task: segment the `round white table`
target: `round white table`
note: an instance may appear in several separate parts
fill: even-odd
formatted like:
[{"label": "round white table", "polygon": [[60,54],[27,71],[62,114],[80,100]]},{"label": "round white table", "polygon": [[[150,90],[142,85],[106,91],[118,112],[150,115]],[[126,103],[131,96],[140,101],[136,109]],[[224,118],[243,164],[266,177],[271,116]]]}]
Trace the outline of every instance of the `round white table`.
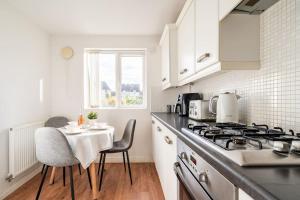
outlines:
[{"label": "round white table", "polygon": [[114,128],[110,126],[107,129],[103,130],[83,130],[85,131],[79,134],[67,134],[65,128],[59,128],[58,130],[63,133],[66,137],[71,147],[75,157],[78,159],[84,169],[85,169],[90,166],[91,163],[95,161],[98,157],[100,151],[103,151],[112,148],[113,144],[114,132]]},{"label": "round white table", "polygon": [[[84,169],[89,168],[91,175],[93,199],[97,199],[96,173],[96,169],[95,162],[98,157],[99,152],[112,148],[113,144],[114,134],[114,127],[109,126],[106,130],[85,130],[81,133],[77,134],[67,134],[65,128],[58,128],[59,131],[63,133],[66,137],[70,145],[75,157],[78,159]],[[54,167],[51,174],[50,183],[53,183],[55,172],[55,167]]]}]

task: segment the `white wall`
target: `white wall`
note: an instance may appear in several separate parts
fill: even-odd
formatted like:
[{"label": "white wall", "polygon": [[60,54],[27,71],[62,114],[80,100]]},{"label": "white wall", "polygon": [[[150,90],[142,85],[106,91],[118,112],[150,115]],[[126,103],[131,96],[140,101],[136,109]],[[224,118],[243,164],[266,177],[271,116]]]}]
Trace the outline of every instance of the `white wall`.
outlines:
[{"label": "white wall", "polygon": [[[107,122],[116,128],[116,139],[121,137],[125,126],[128,119],[133,118],[137,119],[137,124],[133,146],[130,152],[131,160],[142,162],[152,161],[151,136],[151,120],[150,111],[152,106],[151,99],[156,98],[161,95],[160,88],[160,56],[159,49],[157,48],[159,37],[151,36],[52,36],[52,46],[51,50],[52,58],[52,84],[51,82],[52,92],[51,111],[52,115],[64,115],[74,120],[77,119],[83,104],[84,97],[83,82],[84,59],[83,61],[84,48],[147,48],[147,93],[148,99],[147,104],[147,109],[121,109],[97,110],[100,116],[100,121]],[[67,61],[62,58],[60,54],[61,48],[68,46],[73,47],[74,53],[74,57]],[[120,161],[121,155],[110,155],[107,160],[116,161]],[[158,108],[157,104],[152,107]]]},{"label": "white wall", "polygon": [[[10,183],[4,181],[8,174],[8,128],[16,125],[45,119],[49,113],[49,100],[50,96],[49,87],[49,36],[37,26],[33,24],[3,1],[0,1],[0,89],[1,93],[0,102],[0,161],[0,198],[15,187],[19,183],[20,177]],[[45,91],[44,102],[41,104],[39,97],[39,80],[44,78]]]},{"label": "white wall", "polygon": [[[56,35],[52,36],[49,44],[49,36],[43,31],[2,1],[0,3],[0,85],[1,92],[0,107],[1,118],[0,123],[0,196],[12,189],[17,180],[10,184],[5,181],[8,171],[8,128],[17,125],[46,118],[49,114],[54,115],[64,115],[72,119],[76,120],[83,104],[83,48],[147,48],[147,90],[148,102],[147,109],[141,110],[98,110],[101,121],[105,121],[116,127],[116,138],[120,138],[128,118],[137,118],[136,134],[133,147],[130,153],[132,161],[152,161],[150,111],[165,111],[165,104],[175,104],[177,93],[190,91],[203,92],[207,98],[216,91],[236,89],[244,98],[240,101],[242,122],[263,122],[274,126],[278,125],[287,128],[293,128],[300,132],[300,78],[299,31],[300,23],[299,5],[298,0],[281,0],[279,3],[261,15],[261,56],[262,68],[258,71],[229,72],[222,75],[199,81],[190,89],[186,86],[161,92],[160,57],[158,46],[159,37],[141,36],[60,36]],[[71,60],[66,61],[60,57],[60,49],[68,45],[74,49],[75,55]],[[45,82],[45,95],[43,104],[39,102],[39,81],[42,77]],[[121,161],[119,155],[110,158],[111,161]]]}]

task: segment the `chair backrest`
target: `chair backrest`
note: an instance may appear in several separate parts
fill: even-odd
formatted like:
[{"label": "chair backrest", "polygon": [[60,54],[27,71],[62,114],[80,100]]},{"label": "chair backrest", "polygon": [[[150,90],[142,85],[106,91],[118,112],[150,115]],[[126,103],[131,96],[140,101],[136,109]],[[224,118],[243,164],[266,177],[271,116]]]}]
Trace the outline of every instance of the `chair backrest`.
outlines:
[{"label": "chair backrest", "polygon": [[122,137],[121,141],[126,148],[127,150],[131,148],[133,141],[135,129],[136,121],[135,119],[130,119],[127,123],[126,127],[125,128],[124,133]]},{"label": "chair backrest", "polygon": [[65,136],[60,132],[54,128],[48,127],[43,127],[36,130],[35,135],[36,154],[37,158],[40,162],[49,166],[55,166],[60,167],[65,166],[69,166],[73,165],[77,163],[77,159],[75,158],[70,146]]},{"label": "chair backrest", "polygon": [[68,118],[61,116],[54,116],[56,117],[52,117],[48,119],[45,123],[45,127],[51,127],[58,128],[66,126],[68,124],[69,120]]}]

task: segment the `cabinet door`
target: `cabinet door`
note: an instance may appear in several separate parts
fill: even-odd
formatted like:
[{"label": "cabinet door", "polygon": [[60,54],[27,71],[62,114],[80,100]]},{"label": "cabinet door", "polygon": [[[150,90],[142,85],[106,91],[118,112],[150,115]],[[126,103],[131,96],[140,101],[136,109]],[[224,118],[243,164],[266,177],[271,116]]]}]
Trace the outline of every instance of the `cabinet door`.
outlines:
[{"label": "cabinet door", "polygon": [[179,81],[184,79],[193,74],[195,70],[195,0],[192,0],[188,5],[185,11],[181,20],[177,25],[178,26],[177,33],[178,65],[178,79]]},{"label": "cabinet door", "polygon": [[195,0],[196,6],[196,54],[195,58],[196,66],[196,71],[200,71],[205,68],[218,62],[219,60],[219,0]]},{"label": "cabinet door", "polygon": [[176,163],[177,151],[177,143],[176,136],[171,131],[167,130],[164,132],[164,136],[163,140],[165,148],[164,146],[163,150],[164,148],[163,156],[164,154],[164,164],[163,169],[165,189],[165,199],[168,200],[177,200],[178,193],[177,190],[178,186],[177,185],[177,178],[174,172],[173,168],[175,161]]},{"label": "cabinet door", "polygon": [[[155,155],[155,160],[156,158],[155,164],[156,168],[160,181],[161,184],[163,188],[164,189],[165,182],[164,169],[164,155],[165,149],[164,151],[165,146],[163,142],[163,127],[157,120],[155,123],[155,129],[156,129],[154,137],[155,145],[155,151],[154,149]],[[165,190],[162,191],[166,192],[165,191]]]},{"label": "cabinet door", "polygon": [[220,21],[226,17],[237,5],[238,7],[238,4],[243,0],[222,0],[220,1],[219,2],[219,21]]},{"label": "cabinet door", "polygon": [[152,148],[153,160],[156,165],[157,162],[157,143],[156,128],[156,121],[152,116]]},{"label": "cabinet door", "polygon": [[177,200],[177,179],[173,169],[173,166],[176,161],[177,153],[177,139],[175,135],[168,129],[158,121],[154,120],[155,124],[153,127],[153,148],[155,164],[160,181],[163,191],[166,200]]},{"label": "cabinet door", "polygon": [[162,72],[161,77],[162,85],[166,85],[166,84],[170,83],[170,35],[168,29],[164,36],[163,40],[161,44],[161,62]]}]

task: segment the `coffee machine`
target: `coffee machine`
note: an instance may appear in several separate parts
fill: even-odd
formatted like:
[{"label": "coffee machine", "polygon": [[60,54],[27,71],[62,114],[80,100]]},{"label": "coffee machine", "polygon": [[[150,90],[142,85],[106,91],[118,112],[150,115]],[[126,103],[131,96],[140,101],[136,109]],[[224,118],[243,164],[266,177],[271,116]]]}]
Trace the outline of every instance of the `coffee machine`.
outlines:
[{"label": "coffee machine", "polygon": [[175,112],[179,114],[181,116],[188,116],[189,110],[189,102],[192,100],[201,100],[203,99],[203,95],[198,93],[182,93],[184,94],[179,94],[176,105],[175,110]]}]

